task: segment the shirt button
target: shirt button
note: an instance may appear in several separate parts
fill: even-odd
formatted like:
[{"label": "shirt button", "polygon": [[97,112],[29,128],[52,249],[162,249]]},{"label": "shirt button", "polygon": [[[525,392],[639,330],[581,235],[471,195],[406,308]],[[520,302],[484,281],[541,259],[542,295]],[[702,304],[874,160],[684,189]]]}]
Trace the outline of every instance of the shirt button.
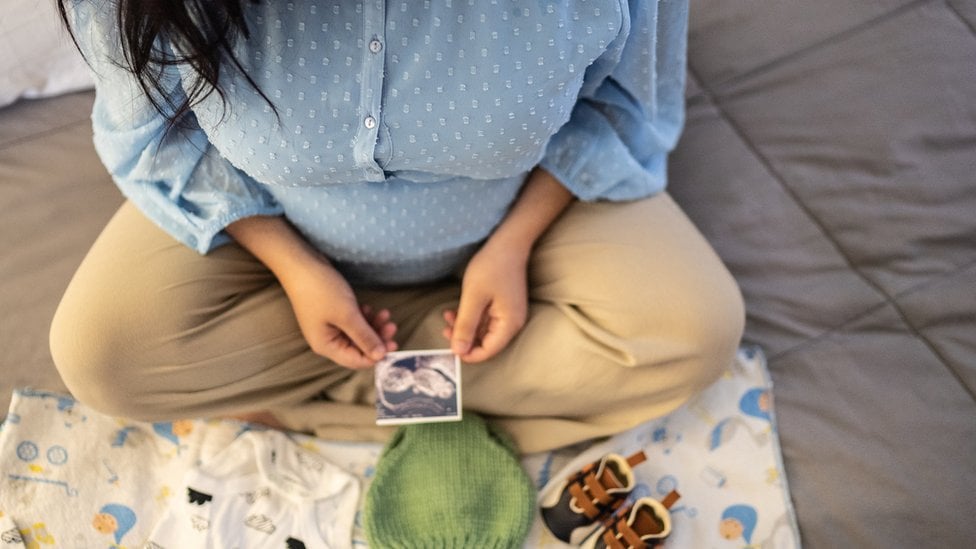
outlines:
[{"label": "shirt button", "polygon": [[383,48],[381,41],[377,39],[372,39],[368,45],[369,51],[375,54],[380,52]]},{"label": "shirt button", "polygon": [[367,129],[371,129],[375,128],[376,124],[376,122],[375,118],[371,116],[367,116],[364,120],[364,125]]}]

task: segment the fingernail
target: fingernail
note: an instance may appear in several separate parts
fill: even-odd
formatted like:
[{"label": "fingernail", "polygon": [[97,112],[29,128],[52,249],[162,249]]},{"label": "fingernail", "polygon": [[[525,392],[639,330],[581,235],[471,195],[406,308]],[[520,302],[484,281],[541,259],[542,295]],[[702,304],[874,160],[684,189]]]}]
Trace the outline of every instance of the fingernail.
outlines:
[{"label": "fingernail", "polygon": [[371,358],[375,360],[380,360],[385,356],[386,350],[384,346],[380,345],[372,350],[370,354]]}]

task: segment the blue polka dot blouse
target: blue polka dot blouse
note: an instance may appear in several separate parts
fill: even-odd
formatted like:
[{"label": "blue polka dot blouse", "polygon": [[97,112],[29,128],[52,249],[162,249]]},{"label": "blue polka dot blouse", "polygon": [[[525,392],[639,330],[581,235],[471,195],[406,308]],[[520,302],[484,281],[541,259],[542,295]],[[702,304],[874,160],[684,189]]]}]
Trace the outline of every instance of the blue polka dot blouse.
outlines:
[{"label": "blue polka dot blouse", "polygon": [[[166,131],[166,119],[155,111],[130,73],[120,67],[122,56],[110,0],[75,0],[70,12],[78,41],[96,76],[96,99],[92,116],[96,149],[122,192],[152,220],[189,247],[204,253],[230,240],[223,230],[232,221],[251,215],[284,215],[354,283],[397,284],[432,280],[456,271],[503,218],[531,169],[543,166],[582,200],[624,200],[647,196],[664,189],[666,154],[674,146],[682,126],[687,16],[687,0],[310,0],[245,2],[249,39],[240,38],[234,49],[245,70],[273,103],[278,115],[236,70],[221,71],[226,104],[214,93],[193,107],[181,131]],[[162,78],[171,102],[179,103],[195,77],[189,67],[165,67]],[[172,44],[159,44],[163,51],[173,52]]]}]

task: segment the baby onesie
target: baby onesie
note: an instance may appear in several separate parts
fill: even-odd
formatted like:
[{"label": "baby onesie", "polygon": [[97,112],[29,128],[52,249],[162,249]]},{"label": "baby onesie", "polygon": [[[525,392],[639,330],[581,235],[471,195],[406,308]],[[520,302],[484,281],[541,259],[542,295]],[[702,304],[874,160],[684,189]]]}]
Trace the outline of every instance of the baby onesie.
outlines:
[{"label": "baby onesie", "polygon": [[11,549],[22,549],[25,547],[22,535],[12,519],[0,509],[0,548]]},{"label": "baby onesie", "polygon": [[208,462],[187,473],[178,496],[174,498],[162,519],[155,527],[144,547],[156,549],[173,549],[190,547],[230,549],[259,548],[293,549],[306,548],[351,548],[352,529],[360,490],[357,479],[315,453],[300,447],[283,433],[276,431],[251,431],[242,435]]}]

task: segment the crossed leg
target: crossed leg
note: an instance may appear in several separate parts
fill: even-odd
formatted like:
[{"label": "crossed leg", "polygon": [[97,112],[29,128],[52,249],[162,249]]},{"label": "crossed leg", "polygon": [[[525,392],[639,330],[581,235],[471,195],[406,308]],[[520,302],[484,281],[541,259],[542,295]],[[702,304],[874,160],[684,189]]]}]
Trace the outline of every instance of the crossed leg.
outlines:
[{"label": "crossed leg", "polygon": [[[504,352],[483,364],[464,365],[463,390],[465,408],[488,415],[504,426],[524,451],[541,450],[616,432],[671,411],[713,380],[732,359],[743,327],[742,303],[736,285],[713,251],[667,194],[631,203],[574,203],[538,243],[529,267],[530,313],[526,326]],[[203,257],[179,244],[126,203],[103,231],[70,283],[52,324],[50,349],[66,385],[79,400],[110,414],[145,420],[256,414],[267,410],[283,425],[332,438],[383,440],[391,431],[375,426],[372,371],[350,371],[312,353],[303,339],[287,298],[271,272],[242,248],[229,244]],[[390,309],[399,327],[398,341],[404,349],[444,347],[442,311],[457,304],[460,289],[456,280],[424,286],[386,290],[357,290],[361,302]]]}]

